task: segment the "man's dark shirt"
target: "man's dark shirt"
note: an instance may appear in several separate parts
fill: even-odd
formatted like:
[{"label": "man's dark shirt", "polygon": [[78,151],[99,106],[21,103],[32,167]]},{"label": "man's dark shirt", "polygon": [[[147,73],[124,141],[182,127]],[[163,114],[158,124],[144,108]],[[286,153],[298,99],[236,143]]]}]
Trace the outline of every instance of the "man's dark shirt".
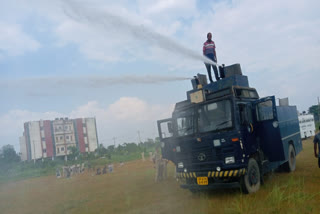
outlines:
[{"label": "man's dark shirt", "polygon": [[315,135],[313,142],[316,143],[318,143],[318,156],[320,159],[320,133],[316,134],[318,135]]}]

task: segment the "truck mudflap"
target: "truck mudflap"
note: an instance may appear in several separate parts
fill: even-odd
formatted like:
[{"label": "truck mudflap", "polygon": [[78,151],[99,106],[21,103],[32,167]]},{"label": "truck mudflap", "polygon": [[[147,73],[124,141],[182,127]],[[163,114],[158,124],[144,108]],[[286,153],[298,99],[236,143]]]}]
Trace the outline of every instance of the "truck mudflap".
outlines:
[{"label": "truck mudflap", "polygon": [[195,178],[199,177],[218,178],[224,178],[239,177],[246,174],[246,169],[244,168],[241,169],[230,170],[220,171],[210,171],[206,174],[197,172],[189,172],[177,173],[177,178]]}]

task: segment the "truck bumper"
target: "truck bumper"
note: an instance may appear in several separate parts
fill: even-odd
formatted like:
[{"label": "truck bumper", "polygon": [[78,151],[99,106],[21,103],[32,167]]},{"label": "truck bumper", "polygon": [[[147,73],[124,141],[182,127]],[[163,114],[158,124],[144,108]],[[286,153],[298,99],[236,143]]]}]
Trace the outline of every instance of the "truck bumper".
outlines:
[{"label": "truck bumper", "polygon": [[[241,187],[239,182],[241,176],[245,175],[246,171],[245,167],[240,169],[237,169],[221,171],[198,172],[177,173],[177,178],[181,180],[182,184],[180,186],[185,189],[196,190],[206,190],[210,189],[229,188],[237,188]],[[206,185],[199,185],[197,182],[197,177],[207,177],[208,179],[208,184]]]},{"label": "truck bumper", "polygon": [[217,171],[199,172],[187,172],[177,173],[177,178],[195,178],[205,176],[209,178],[222,178],[220,179],[226,178],[239,177],[243,175],[245,175],[246,171],[245,167],[240,169],[229,170],[221,171]]}]

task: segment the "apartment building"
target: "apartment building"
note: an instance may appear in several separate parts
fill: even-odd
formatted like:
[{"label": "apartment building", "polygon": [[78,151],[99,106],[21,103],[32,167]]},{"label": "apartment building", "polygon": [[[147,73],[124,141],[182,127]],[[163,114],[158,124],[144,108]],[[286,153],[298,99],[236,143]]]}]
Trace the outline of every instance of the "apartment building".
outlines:
[{"label": "apartment building", "polygon": [[95,118],[80,118],[76,119],[62,118],[57,118],[54,120],[45,120],[25,122],[23,136],[19,138],[20,142],[20,147],[21,157],[22,161],[46,158],[53,158],[59,156],[65,156],[70,154],[70,147],[76,147],[79,149],[80,153],[93,152],[98,148],[98,140],[96,122]]}]

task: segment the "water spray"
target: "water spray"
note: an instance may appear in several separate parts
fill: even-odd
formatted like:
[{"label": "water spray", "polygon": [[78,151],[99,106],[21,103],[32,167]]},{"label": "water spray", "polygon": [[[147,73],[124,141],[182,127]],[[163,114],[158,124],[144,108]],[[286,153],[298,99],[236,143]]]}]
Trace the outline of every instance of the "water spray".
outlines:
[{"label": "water spray", "polygon": [[94,88],[102,88],[110,86],[119,85],[135,85],[154,84],[158,84],[166,82],[171,82],[189,80],[192,78],[173,76],[160,76],[154,75],[138,76],[128,75],[126,76],[117,77],[95,76],[71,77],[46,77],[28,78],[2,81],[0,81],[0,88],[29,88],[35,85],[39,87],[52,88],[70,87],[73,88],[79,87]]},{"label": "water spray", "polygon": [[192,50],[185,47],[172,39],[161,34],[143,25],[139,25],[119,15],[112,12],[90,7],[89,5],[82,5],[77,2],[73,0],[64,0],[62,5],[64,13],[69,17],[78,23],[87,24],[90,28],[94,28],[99,31],[102,30],[106,32],[110,27],[112,27],[122,34],[126,35],[130,35],[135,38],[139,40],[145,41],[149,43],[172,53],[175,53],[194,60],[199,60],[208,64],[215,65],[219,67],[219,65],[210,59]]}]

